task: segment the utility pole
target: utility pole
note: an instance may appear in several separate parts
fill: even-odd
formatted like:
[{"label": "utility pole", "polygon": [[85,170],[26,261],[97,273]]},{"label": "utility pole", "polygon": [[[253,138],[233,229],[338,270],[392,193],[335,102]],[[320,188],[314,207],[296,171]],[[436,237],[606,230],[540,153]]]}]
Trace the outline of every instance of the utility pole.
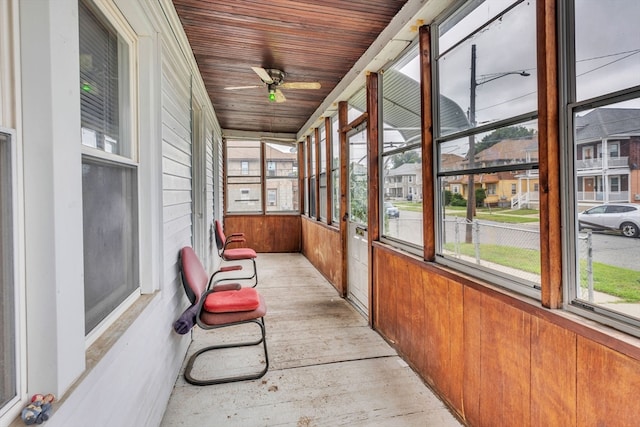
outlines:
[{"label": "utility pole", "polygon": [[[468,117],[471,128],[475,128],[476,122],[476,90],[478,86],[505,76],[514,74],[526,77],[531,74],[523,70],[524,71],[511,71],[489,75],[478,81],[476,77],[476,44],[471,45],[471,66],[470,89],[470,103]],[[473,230],[472,223],[475,213],[475,204],[476,199],[475,194],[475,181],[474,176],[471,172],[468,177],[468,187],[466,217],[467,221],[465,239],[465,243],[472,243]],[[469,164],[468,168],[472,171],[475,167],[475,134],[469,135],[469,146],[467,156]]]},{"label": "utility pole", "polygon": [[[475,179],[473,173],[468,176],[466,216],[467,220],[465,238],[465,243],[472,243],[472,237],[473,233],[472,226],[475,210]],[[475,115],[476,93],[476,44],[471,45],[471,69],[470,92],[469,122],[471,127],[475,127]],[[474,163],[475,157],[475,135],[469,135],[469,146],[467,156],[469,164],[469,170],[475,167]]]}]

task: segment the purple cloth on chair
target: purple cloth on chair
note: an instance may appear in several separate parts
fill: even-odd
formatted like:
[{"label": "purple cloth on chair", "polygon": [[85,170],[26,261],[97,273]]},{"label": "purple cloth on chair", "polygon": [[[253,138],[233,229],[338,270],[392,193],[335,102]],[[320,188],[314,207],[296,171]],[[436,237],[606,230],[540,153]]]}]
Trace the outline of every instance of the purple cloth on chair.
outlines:
[{"label": "purple cloth on chair", "polygon": [[183,335],[190,331],[196,323],[195,315],[196,316],[198,308],[198,304],[194,304],[185,310],[179,318],[173,323],[173,327],[176,333]]}]

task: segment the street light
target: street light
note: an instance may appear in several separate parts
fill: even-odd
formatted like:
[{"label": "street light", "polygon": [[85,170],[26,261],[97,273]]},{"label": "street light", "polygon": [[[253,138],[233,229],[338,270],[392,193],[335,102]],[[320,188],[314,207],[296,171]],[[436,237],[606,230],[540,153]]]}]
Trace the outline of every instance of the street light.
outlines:
[{"label": "street light", "polygon": [[[475,127],[476,91],[477,86],[493,81],[508,75],[518,75],[526,77],[531,75],[525,71],[512,71],[500,73],[494,75],[490,75],[478,81],[476,77],[476,44],[471,45],[471,70],[470,95],[469,120],[471,127]],[[475,188],[474,175],[470,173],[468,183],[468,190],[466,216],[467,222],[465,239],[466,243],[472,243],[472,225],[475,209]],[[469,148],[467,156],[469,160],[469,168],[474,169],[475,147],[475,135],[469,135]]]}]

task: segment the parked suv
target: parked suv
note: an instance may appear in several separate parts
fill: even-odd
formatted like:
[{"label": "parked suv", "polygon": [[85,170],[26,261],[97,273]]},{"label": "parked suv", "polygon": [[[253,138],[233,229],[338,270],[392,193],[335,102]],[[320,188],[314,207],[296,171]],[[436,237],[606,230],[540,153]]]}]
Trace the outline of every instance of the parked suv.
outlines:
[{"label": "parked suv", "polygon": [[385,214],[390,218],[399,218],[399,209],[396,207],[390,202],[385,202],[384,204]]},{"label": "parked suv", "polygon": [[630,204],[605,204],[588,209],[578,214],[578,219],[579,229],[606,230],[613,230],[621,232],[625,237],[637,237],[640,233],[640,205]]}]

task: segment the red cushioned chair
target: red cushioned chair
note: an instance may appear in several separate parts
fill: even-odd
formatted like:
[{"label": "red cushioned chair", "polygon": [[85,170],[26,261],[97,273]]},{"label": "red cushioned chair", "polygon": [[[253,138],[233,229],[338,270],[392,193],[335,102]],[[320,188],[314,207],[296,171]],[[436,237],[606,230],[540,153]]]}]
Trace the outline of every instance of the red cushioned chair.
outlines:
[{"label": "red cushioned chair", "polygon": [[229,245],[237,243],[244,243],[246,240],[243,233],[234,233],[227,237],[224,232],[222,225],[219,220],[215,220],[215,230],[216,242],[219,256],[225,261],[236,261],[251,260],[253,264],[253,275],[245,277],[234,277],[235,280],[247,280],[254,279],[253,286],[254,288],[257,284],[257,268],[255,260],[257,256],[255,250],[245,247],[229,247]]},{"label": "red cushioned chair", "polygon": [[[200,349],[189,358],[184,375],[187,382],[194,385],[209,385],[262,378],[268,370],[269,364],[266,341],[266,331],[264,321],[266,306],[264,299],[253,287],[242,288],[236,284],[229,284],[213,286],[199,259],[191,247],[183,247],[180,252],[179,260],[182,282],[188,297],[192,304],[197,304],[196,323],[200,328],[207,330],[248,323],[253,323],[258,325],[260,329],[260,337],[253,341],[210,346]],[[197,357],[203,353],[219,349],[238,347],[254,346],[263,343],[265,363],[263,368],[257,372],[244,375],[205,379],[197,379],[192,376],[192,370]]]}]

